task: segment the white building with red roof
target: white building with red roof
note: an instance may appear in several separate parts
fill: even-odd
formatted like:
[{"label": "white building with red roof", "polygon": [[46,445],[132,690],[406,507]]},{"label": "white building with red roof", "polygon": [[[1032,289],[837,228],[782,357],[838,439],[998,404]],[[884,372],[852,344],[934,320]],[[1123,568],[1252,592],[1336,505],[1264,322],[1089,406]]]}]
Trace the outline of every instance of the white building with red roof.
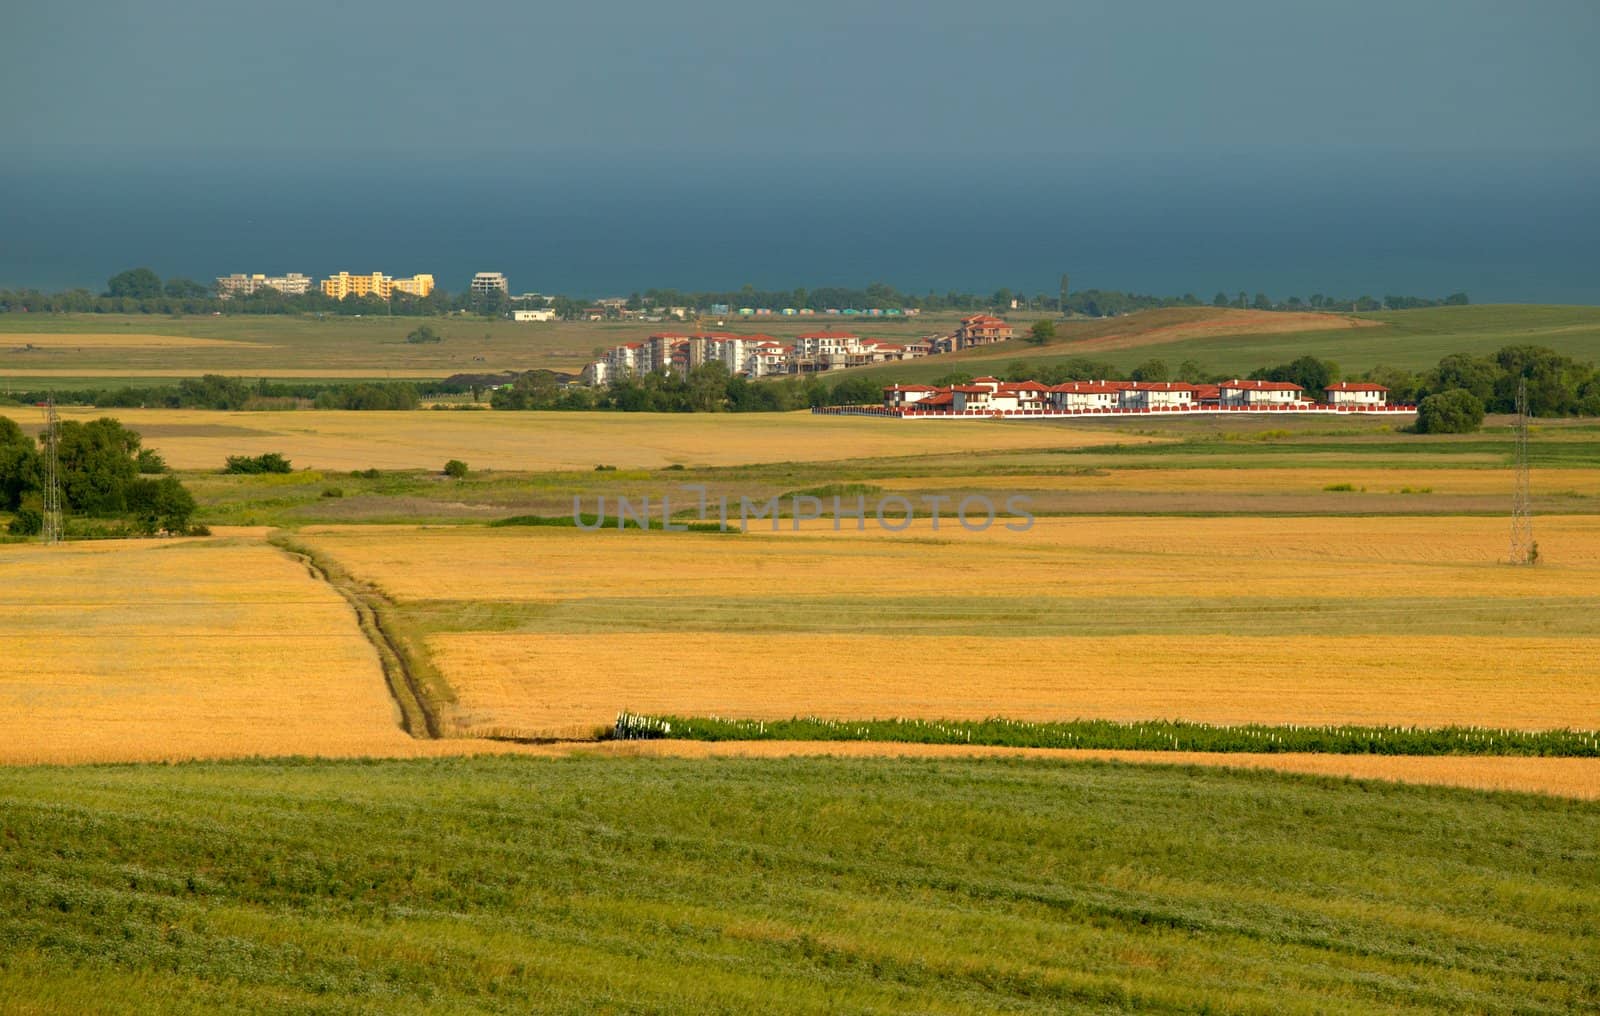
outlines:
[{"label": "white building with red roof", "polygon": [[1120,388],[1103,381],[1070,381],[1049,388],[1049,397],[1052,408],[1061,411],[1108,410],[1118,406]]},{"label": "white building with red roof", "polygon": [[1384,386],[1369,382],[1339,382],[1325,387],[1328,404],[1335,405],[1381,406],[1386,404],[1389,390]]},{"label": "white building with red roof", "polygon": [[1219,401],[1222,406],[1294,405],[1305,401],[1303,387],[1289,382],[1235,379],[1219,383]]},{"label": "white building with red roof", "polygon": [[1124,408],[1139,409],[1184,409],[1193,406],[1194,386],[1181,382],[1135,382],[1119,392],[1119,405]]},{"label": "white building with red roof", "polygon": [[1014,335],[1013,328],[1003,319],[989,314],[979,314],[964,318],[956,330],[954,346],[958,350],[1010,340]]}]

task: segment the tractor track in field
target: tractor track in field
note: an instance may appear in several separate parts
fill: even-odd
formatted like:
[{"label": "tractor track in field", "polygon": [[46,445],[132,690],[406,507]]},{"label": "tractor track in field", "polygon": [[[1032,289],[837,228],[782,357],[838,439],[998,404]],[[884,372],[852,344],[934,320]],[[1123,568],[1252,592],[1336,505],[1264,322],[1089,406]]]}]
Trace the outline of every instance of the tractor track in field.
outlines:
[{"label": "tractor track in field", "polygon": [[269,540],[271,544],[303,564],[312,578],[326,584],[337,591],[355,611],[360,629],[377,652],[390,693],[401,714],[403,729],[414,738],[439,740],[442,736],[442,723],[437,710],[418,675],[407,642],[393,630],[393,625],[386,617],[386,609],[393,607],[381,592],[359,583],[337,566],[305,546],[279,534]]}]

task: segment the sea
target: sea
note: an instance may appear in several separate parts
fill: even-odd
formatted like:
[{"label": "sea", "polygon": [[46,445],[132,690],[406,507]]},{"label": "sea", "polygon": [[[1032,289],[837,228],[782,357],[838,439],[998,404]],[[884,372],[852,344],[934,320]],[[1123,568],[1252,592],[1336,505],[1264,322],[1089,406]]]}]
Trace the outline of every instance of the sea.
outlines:
[{"label": "sea", "polygon": [[1589,154],[1507,158],[1481,155],[1253,151],[1236,155],[1161,153],[1075,158],[1069,155],[894,156],[816,147],[800,153],[698,155],[501,153],[320,159],[225,157],[0,159],[0,288],[101,289],[110,275],[135,265],[204,281],[228,273],[426,272],[458,292],[476,271],[505,272],[513,291],[599,298],[657,287],[685,290],[784,289],[888,283],[905,292],[1056,293],[1063,273],[1071,286],[1212,298],[1217,291],[1287,297],[1469,294],[1473,302],[1600,304],[1600,160]]}]

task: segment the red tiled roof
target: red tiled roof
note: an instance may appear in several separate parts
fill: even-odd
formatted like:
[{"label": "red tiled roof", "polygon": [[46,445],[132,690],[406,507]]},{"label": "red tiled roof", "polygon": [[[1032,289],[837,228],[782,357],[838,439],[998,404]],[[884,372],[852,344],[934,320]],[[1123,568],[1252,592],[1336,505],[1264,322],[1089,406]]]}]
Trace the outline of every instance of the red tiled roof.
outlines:
[{"label": "red tiled roof", "polygon": [[1288,382],[1281,382],[1261,380],[1245,380],[1236,379],[1222,382],[1218,388],[1238,390],[1271,391],[1304,391],[1301,386]]},{"label": "red tiled roof", "polygon": [[919,406],[936,405],[947,405],[953,403],[953,395],[949,392],[942,392],[927,398],[919,401],[915,404]]},{"label": "red tiled roof", "polygon": [[1218,385],[1197,385],[1194,389],[1194,398],[1197,400],[1208,400],[1220,398],[1220,389]]},{"label": "red tiled roof", "polygon": [[1014,391],[1047,391],[1049,388],[1036,381],[1030,380],[1020,382],[1006,383],[1001,385],[1001,390]]},{"label": "red tiled roof", "polygon": [[807,333],[798,337],[802,339],[857,339],[860,337],[854,333],[830,331],[821,331],[823,332]]},{"label": "red tiled roof", "polygon": [[1193,391],[1194,386],[1181,382],[1132,382],[1130,386],[1131,390],[1150,391]]},{"label": "red tiled roof", "polygon": [[929,386],[915,385],[904,385],[894,384],[883,388],[883,392],[900,391],[937,391],[938,389]]},{"label": "red tiled roof", "polygon": [[1367,382],[1339,382],[1325,387],[1325,391],[1358,391],[1381,392],[1387,393],[1389,389],[1384,386]]},{"label": "red tiled roof", "polygon": [[950,387],[950,392],[975,393],[989,394],[990,390],[986,387],[975,385],[955,385]]},{"label": "red tiled roof", "polygon": [[1102,382],[1085,382],[1076,381],[1060,384],[1052,387],[1048,390],[1058,392],[1092,394],[1114,394],[1121,389],[1110,383]]}]

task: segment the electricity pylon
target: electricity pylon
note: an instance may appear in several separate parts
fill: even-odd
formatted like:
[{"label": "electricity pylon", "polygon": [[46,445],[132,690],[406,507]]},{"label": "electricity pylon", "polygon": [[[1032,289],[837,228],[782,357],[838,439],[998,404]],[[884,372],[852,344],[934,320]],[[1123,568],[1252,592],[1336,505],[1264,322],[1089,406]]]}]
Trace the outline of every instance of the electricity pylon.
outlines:
[{"label": "electricity pylon", "polygon": [[1528,416],[1526,378],[1519,378],[1516,401],[1517,417],[1515,433],[1514,464],[1515,469],[1510,548],[1510,562],[1515,565],[1532,564],[1536,561],[1536,547],[1533,539],[1528,446]]}]

